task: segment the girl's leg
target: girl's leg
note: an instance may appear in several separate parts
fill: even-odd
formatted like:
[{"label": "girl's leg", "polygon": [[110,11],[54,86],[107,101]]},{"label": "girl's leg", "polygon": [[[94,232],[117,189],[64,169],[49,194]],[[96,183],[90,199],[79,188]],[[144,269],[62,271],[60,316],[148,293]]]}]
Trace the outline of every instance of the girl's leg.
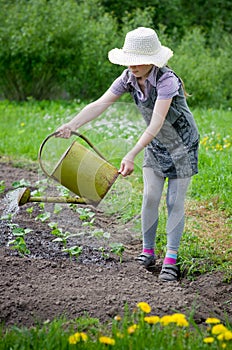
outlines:
[{"label": "girl's leg", "polygon": [[167,251],[159,278],[163,281],[174,281],[178,280],[179,276],[179,269],[176,263],[177,257],[177,253],[179,248],[180,242],[184,228],[184,203],[187,190],[188,186],[190,182],[190,178],[185,178],[183,179],[169,179],[168,186],[167,199],[168,217],[166,229],[167,231]]},{"label": "girl's leg", "polygon": [[165,179],[156,175],[152,168],[144,167],[143,172],[144,190],[143,197],[142,212],[141,216],[142,220],[143,247],[143,252],[150,254],[154,254],[154,249],[156,233],[158,222],[158,210],[161,197],[163,189]]},{"label": "girl's leg", "polygon": [[183,233],[184,227],[185,216],[184,211],[184,205],[186,194],[191,178],[184,178],[182,179],[169,179],[168,185],[167,200],[168,218],[166,227],[167,233],[167,250],[178,253],[177,252],[179,248],[181,238]]}]

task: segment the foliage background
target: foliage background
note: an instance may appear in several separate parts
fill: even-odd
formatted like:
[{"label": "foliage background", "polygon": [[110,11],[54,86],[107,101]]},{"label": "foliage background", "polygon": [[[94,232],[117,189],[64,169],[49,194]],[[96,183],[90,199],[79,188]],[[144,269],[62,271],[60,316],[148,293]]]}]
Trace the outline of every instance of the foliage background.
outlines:
[{"label": "foliage background", "polygon": [[137,0],[133,1],[91,0],[86,1],[78,0],[0,0],[0,96],[6,99],[20,101],[32,98],[37,100],[50,99],[80,99],[91,100],[96,98],[102,94],[122,71],[123,67],[113,65],[108,61],[107,54],[109,50],[115,47],[122,47],[126,32],[140,26],[149,26],[154,28],[159,34],[162,44],[169,46],[174,52],[174,56],[170,61],[170,66],[183,78],[187,90],[192,96],[189,100],[190,105],[212,107],[231,107],[230,77],[232,72],[231,58],[232,50],[231,30],[232,16],[230,1],[212,0],[208,3],[197,0],[193,3],[185,0],[167,0],[161,2],[157,0],[147,0],[146,3]]}]

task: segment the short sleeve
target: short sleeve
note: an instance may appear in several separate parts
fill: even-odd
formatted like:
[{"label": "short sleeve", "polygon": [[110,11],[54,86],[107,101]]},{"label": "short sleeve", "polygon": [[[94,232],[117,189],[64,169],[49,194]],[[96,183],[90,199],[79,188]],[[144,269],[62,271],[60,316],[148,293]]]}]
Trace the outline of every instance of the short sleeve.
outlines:
[{"label": "short sleeve", "polygon": [[157,84],[157,98],[158,100],[165,99],[169,99],[179,94],[178,91],[181,84],[180,80],[178,78],[173,72],[169,71],[165,73],[164,73],[158,81]]},{"label": "short sleeve", "polygon": [[128,79],[127,74],[127,70],[124,70],[122,74],[113,82],[109,89],[112,93],[119,96],[125,93],[126,92],[128,92],[128,86],[127,81]]}]

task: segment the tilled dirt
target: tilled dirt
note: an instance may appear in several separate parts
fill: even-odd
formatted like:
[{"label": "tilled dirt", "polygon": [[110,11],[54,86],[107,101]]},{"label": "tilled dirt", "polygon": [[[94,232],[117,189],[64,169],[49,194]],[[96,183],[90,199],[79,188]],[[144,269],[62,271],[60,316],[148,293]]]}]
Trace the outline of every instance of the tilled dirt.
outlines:
[{"label": "tilled dirt", "polygon": [[[161,316],[168,313],[177,312],[182,312],[188,315],[193,314],[196,322],[200,324],[204,322],[207,317],[215,317],[232,322],[232,285],[223,282],[223,274],[219,272],[198,276],[195,280],[191,281],[184,277],[177,283],[166,283],[158,281],[158,276],[162,262],[161,256],[157,262],[157,270],[153,273],[149,273],[136,263],[135,258],[140,252],[142,243],[141,238],[133,230],[130,224],[122,225],[117,217],[106,215],[103,211],[90,207],[95,214],[94,229],[110,233],[110,238],[98,237],[91,235],[93,229],[85,228],[77,213],[64,203],[59,214],[54,214],[54,204],[47,204],[46,210],[53,213],[49,221],[56,221],[63,230],[80,234],[70,239],[68,244],[82,246],[83,250],[78,259],[70,258],[68,253],[62,251],[62,243],[53,241],[54,237],[47,222],[43,222],[35,218],[42,212],[39,204],[29,204],[23,205],[12,219],[10,226],[8,220],[1,220],[0,225],[0,322],[6,325],[20,325],[31,326],[37,323],[63,316],[72,319],[87,315],[98,319],[103,323],[118,314],[123,314],[126,304],[132,311],[138,302],[145,301],[151,305],[153,314]],[[12,183],[24,179],[33,183],[38,180],[37,171],[16,168],[8,163],[1,163],[0,181],[4,180],[6,187],[4,192],[1,196],[1,216],[6,208],[5,195],[12,189]],[[19,255],[18,251],[10,249],[9,242],[13,238],[12,231],[12,223],[24,229],[28,228],[34,230],[26,235],[26,243],[30,253],[23,257]],[[110,243],[122,243],[125,248],[121,264],[118,256],[110,251]],[[33,206],[34,210],[30,213],[27,209]]]}]

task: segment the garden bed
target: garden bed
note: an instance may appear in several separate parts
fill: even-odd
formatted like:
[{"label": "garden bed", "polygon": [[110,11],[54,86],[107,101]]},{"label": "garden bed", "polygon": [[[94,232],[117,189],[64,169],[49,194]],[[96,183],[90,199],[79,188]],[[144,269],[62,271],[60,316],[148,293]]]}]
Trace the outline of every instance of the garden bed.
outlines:
[{"label": "garden bed", "polygon": [[[86,235],[82,222],[79,218],[77,213],[64,203],[59,214],[54,214],[54,204],[46,204],[47,211],[53,213],[51,219],[57,222],[64,230],[81,234],[72,239],[75,244],[82,247],[82,252],[77,260],[74,258],[70,260],[69,254],[62,251],[60,242],[55,242],[48,224],[35,219],[40,212],[39,204],[33,204],[34,209],[31,213],[27,210],[32,204],[26,204],[20,208],[16,215],[12,218],[12,222],[23,228],[33,230],[26,235],[26,242],[30,253],[22,258],[16,250],[9,249],[8,243],[12,238],[12,232],[6,220],[0,220],[0,267],[1,271],[0,286],[0,321],[7,325],[20,325],[31,326],[36,323],[64,316],[72,319],[86,315],[97,318],[104,322],[118,314],[122,314],[126,304],[132,310],[139,301],[149,302],[155,315],[161,316],[168,313],[181,312],[187,315],[193,312],[195,321],[200,324],[204,322],[207,317],[215,316],[225,321],[227,317],[232,323],[232,285],[223,282],[223,273],[217,272],[198,276],[195,280],[191,281],[184,276],[178,283],[163,283],[158,280],[158,276],[162,262],[161,256],[157,263],[157,269],[153,275],[137,265],[135,258],[140,252],[142,243],[141,238],[132,228],[130,224],[122,225],[117,217],[106,215],[102,210],[90,207],[95,216],[94,227],[110,234],[110,238],[92,236],[86,228]],[[4,192],[1,196],[1,210],[0,215],[3,215],[6,204],[4,199],[6,194],[12,189],[12,183],[20,179],[25,179],[33,183],[38,180],[38,170],[28,170],[14,167],[8,163],[1,163],[0,181],[4,179],[6,187]],[[121,264],[120,258],[109,249],[109,244],[115,242],[122,243],[125,248]]]}]

